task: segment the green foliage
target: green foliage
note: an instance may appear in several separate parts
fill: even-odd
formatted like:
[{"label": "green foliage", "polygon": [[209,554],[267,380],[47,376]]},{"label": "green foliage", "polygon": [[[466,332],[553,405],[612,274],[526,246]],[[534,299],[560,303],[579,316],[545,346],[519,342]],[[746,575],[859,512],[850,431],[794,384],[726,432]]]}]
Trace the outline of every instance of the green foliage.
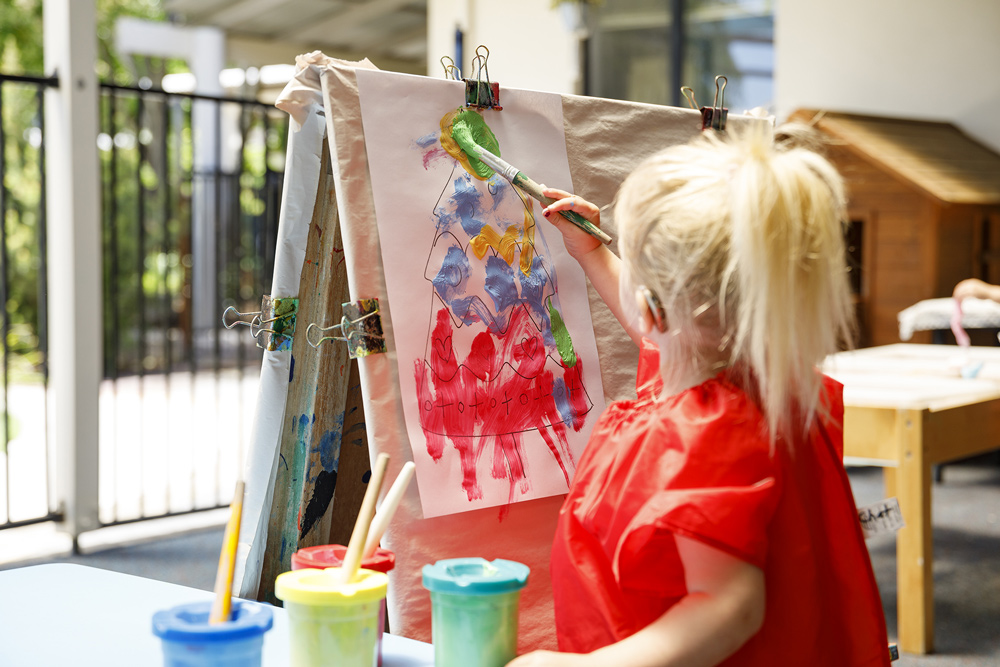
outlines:
[{"label": "green foliage", "polygon": [[[262,233],[273,233],[274,223],[264,221],[277,213],[273,190],[283,167],[287,126],[283,115],[273,111],[267,124],[261,107],[246,108],[240,172],[236,174],[194,175],[190,99],[146,95],[141,102],[135,93],[103,91],[101,103],[99,144],[103,213],[105,372],[113,375],[162,368],[168,359],[164,341],[185,339],[190,344],[191,256],[191,221],[198,191],[194,179],[209,178],[211,188],[235,209],[220,212],[222,264],[219,268],[219,295],[224,299],[258,304],[265,285]],[[6,233],[5,258],[9,285],[7,295],[11,376],[40,378],[45,362],[39,340],[44,291],[41,247],[43,199],[41,157],[42,123],[39,88],[34,85],[8,82],[0,86],[4,143],[2,150]],[[96,0],[98,76],[102,82],[134,86],[143,79],[158,89],[165,74],[189,69],[183,61],[116,54],[114,47],[114,23],[124,15],[158,22],[167,19],[160,0]],[[0,72],[43,76],[42,0],[0,0]]]}]

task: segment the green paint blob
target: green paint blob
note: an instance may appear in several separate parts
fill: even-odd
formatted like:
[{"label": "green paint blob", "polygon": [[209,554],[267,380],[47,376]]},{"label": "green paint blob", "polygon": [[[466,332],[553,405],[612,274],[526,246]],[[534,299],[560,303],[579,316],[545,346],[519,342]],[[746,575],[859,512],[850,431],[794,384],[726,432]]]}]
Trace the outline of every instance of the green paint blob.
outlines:
[{"label": "green paint blob", "polygon": [[555,308],[550,300],[547,305],[550,319],[552,333],[559,353],[565,366],[570,368],[575,366],[577,362],[577,358],[570,335],[559,312]]},{"label": "green paint blob", "polygon": [[475,146],[479,145],[495,155],[500,156],[499,144],[495,136],[481,115],[472,109],[464,107],[457,112],[452,122],[451,136],[467,156],[470,166],[477,176],[483,179],[488,179],[494,174],[493,170],[476,157]]}]

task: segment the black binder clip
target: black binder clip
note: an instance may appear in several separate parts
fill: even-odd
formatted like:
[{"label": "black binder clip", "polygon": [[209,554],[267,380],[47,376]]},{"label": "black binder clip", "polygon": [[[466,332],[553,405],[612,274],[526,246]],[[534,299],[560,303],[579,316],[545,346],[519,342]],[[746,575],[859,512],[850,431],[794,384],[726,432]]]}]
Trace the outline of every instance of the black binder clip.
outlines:
[{"label": "black binder clip", "polygon": [[728,117],[728,108],[724,108],[724,91],[727,84],[727,78],[721,74],[715,77],[716,88],[714,101],[712,107],[699,107],[695,99],[694,92],[692,88],[686,86],[681,88],[682,95],[687,99],[691,107],[700,111],[702,118],[702,130],[710,129],[725,131]]},{"label": "black binder clip", "polygon": [[[476,55],[473,61],[473,67],[476,71],[476,79],[463,79],[466,87],[465,100],[465,106],[474,108],[502,110],[499,101],[500,94],[499,83],[489,81],[488,66],[489,49],[483,45],[479,45],[476,50]],[[480,54],[480,49],[484,50],[485,54]]]}]

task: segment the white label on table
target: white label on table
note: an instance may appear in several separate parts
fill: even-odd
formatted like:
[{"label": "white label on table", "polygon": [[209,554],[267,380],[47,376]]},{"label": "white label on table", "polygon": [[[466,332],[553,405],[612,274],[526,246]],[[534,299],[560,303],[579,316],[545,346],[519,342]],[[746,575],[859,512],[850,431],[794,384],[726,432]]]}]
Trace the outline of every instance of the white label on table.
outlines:
[{"label": "white label on table", "polygon": [[896,531],[905,526],[897,498],[890,498],[858,509],[858,516],[861,524],[865,539],[881,534]]}]

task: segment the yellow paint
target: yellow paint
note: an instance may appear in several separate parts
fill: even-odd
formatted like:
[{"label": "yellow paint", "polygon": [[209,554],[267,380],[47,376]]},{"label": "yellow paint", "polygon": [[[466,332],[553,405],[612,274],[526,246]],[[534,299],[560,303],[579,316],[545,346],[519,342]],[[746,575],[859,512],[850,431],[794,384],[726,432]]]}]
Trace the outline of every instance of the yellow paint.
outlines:
[{"label": "yellow paint", "polygon": [[534,245],[535,223],[532,207],[529,205],[525,207],[524,220],[524,241],[521,247],[520,269],[525,276],[530,275],[533,257]]},{"label": "yellow paint", "polygon": [[517,248],[517,242],[521,234],[519,229],[514,225],[509,226],[502,237],[494,228],[486,224],[477,236],[471,239],[470,245],[478,259],[482,259],[485,255],[488,248],[493,248],[506,263],[512,266]]},{"label": "yellow paint", "polygon": [[480,233],[471,239],[470,246],[478,259],[483,259],[488,249],[492,248],[509,266],[513,266],[516,252],[521,249],[519,268],[525,276],[530,276],[534,251],[534,236],[536,226],[532,209],[526,205],[524,212],[524,227],[523,242],[519,244],[519,239],[522,235],[520,229],[513,225],[509,226],[502,237],[492,226],[484,226]]}]

